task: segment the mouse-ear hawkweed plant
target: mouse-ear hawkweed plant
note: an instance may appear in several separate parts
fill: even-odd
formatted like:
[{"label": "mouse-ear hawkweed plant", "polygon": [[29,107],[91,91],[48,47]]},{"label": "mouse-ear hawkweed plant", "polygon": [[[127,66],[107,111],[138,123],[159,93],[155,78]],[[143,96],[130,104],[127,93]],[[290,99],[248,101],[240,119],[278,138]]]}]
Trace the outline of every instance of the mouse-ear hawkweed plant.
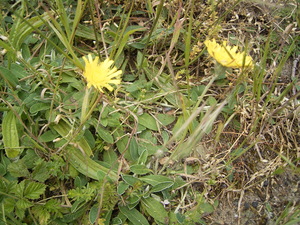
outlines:
[{"label": "mouse-ear hawkweed plant", "polygon": [[217,62],[226,67],[234,68],[253,67],[253,61],[251,56],[247,56],[245,52],[238,52],[238,46],[234,46],[232,47],[228,46],[226,41],[223,41],[223,44],[218,44],[215,39],[211,39],[213,40],[207,40],[203,43],[206,45],[208,52]]}]

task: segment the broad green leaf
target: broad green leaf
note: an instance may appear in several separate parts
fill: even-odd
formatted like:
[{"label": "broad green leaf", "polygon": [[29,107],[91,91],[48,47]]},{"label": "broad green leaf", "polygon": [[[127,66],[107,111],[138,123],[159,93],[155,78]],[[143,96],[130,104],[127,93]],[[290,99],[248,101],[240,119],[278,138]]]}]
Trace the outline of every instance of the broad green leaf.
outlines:
[{"label": "broad green leaf", "polygon": [[140,178],[139,179],[147,183],[153,185],[151,186],[155,186],[162,183],[172,183],[170,182],[174,183],[175,182],[171,179],[167,177],[160,175],[147,175],[149,176],[145,176]]},{"label": "broad green leaf", "polygon": [[38,199],[42,193],[43,194],[45,192],[46,186],[45,184],[35,182],[31,182],[25,186],[24,193],[24,197],[31,199]]},{"label": "broad green leaf", "polygon": [[98,127],[97,125],[97,132],[102,139],[106,142],[110,144],[113,144],[114,142],[113,136],[112,136],[110,132],[109,132],[99,125]]},{"label": "broad green leaf", "polygon": [[21,65],[14,63],[13,63],[10,68],[11,72],[12,71],[14,75],[15,76],[20,79],[22,78],[26,78],[24,77],[28,76],[28,74],[24,67],[21,66]]},{"label": "broad green leaf", "polygon": [[117,169],[119,164],[118,161],[118,157],[113,148],[110,148],[110,149],[103,152],[103,161],[107,163],[113,168]]},{"label": "broad green leaf", "polygon": [[135,138],[132,138],[129,145],[129,150],[132,160],[136,161],[136,159],[137,161],[139,157],[138,150],[138,146],[137,142]]},{"label": "broad green leaf", "polygon": [[153,189],[152,187],[151,192],[159,192],[168,188],[172,186],[174,183],[173,181],[165,181],[167,182],[163,182],[159,184],[153,186]]},{"label": "broad green leaf", "polygon": [[117,189],[117,193],[120,195],[124,194],[127,189],[128,189],[129,185],[130,184],[128,184],[123,181],[119,182]]},{"label": "broad green leaf", "polygon": [[[140,200],[141,199],[140,196],[136,195],[138,194],[134,194],[129,197],[128,202],[132,205],[136,205]],[[133,208],[128,207],[131,209]]]},{"label": "broad green leaf", "polygon": [[82,152],[78,149],[71,146],[66,147],[66,155],[71,165],[79,172],[89,177],[94,179],[99,180],[104,176],[108,179],[114,181],[118,179],[116,172],[112,170],[101,165],[87,156],[82,154]]},{"label": "broad green leaf", "polygon": [[148,168],[144,165],[132,165],[130,168],[131,172],[133,172],[133,173],[138,175],[142,175],[152,172],[152,170]]},{"label": "broad green leaf", "polygon": [[92,225],[93,224],[96,222],[98,213],[99,204],[96,203],[90,210],[89,215],[89,221]]},{"label": "broad green leaf", "polygon": [[165,126],[166,126],[172,123],[176,118],[175,116],[166,114],[157,114],[156,116],[160,123],[161,123]]},{"label": "broad green leaf", "polygon": [[130,210],[127,206],[119,206],[119,208],[122,214],[124,214],[130,222],[131,222],[135,225],[150,225],[147,220],[138,210],[134,208]]},{"label": "broad green leaf", "polygon": [[[64,138],[67,140],[71,139],[73,142],[75,138],[70,135],[73,129],[72,127],[67,120],[61,119],[58,124],[52,124],[51,127],[52,128]],[[91,156],[92,155],[92,151],[88,143],[85,139],[86,138],[81,138],[77,141],[76,145],[77,143],[80,147],[80,149],[84,151],[87,156]]]},{"label": "broad green leaf", "polygon": [[148,156],[148,150],[146,149],[144,149],[140,155],[139,160],[138,158],[138,163],[136,164],[145,165],[146,164]]},{"label": "broad green leaf", "polygon": [[18,133],[16,117],[13,111],[9,111],[4,115],[2,123],[2,131],[3,141],[5,149],[6,155],[10,158],[15,158],[19,156],[22,152],[24,148],[20,148],[19,141],[19,137]]},{"label": "broad green leaf", "polygon": [[58,135],[58,134],[51,130],[48,130],[39,137],[39,140],[43,142],[51,142],[60,135]]},{"label": "broad green leaf", "polygon": [[127,146],[128,148],[128,143],[129,139],[128,135],[125,135],[123,131],[117,130],[114,134],[115,139],[117,140],[116,145],[119,152],[119,153],[124,155],[125,159],[130,160],[128,161],[132,160],[129,152]]},{"label": "broad green leaf", "polygon": [[50,103],[35,103],[37,104],[33,104],[30,108],[30,110],[29,108],[30,113],[34,114],[38,112],[46,110],[50,108]]},{"label": "broad green leaf", "polygon": [[18,78],[15,75],[15,74],[8,69],[4,67],[0,66],[0,74],[2,78],[6,83],[14,88],[19,84]]},{"label": "broad green leaf", "polygon": [[141,182],[140,181],[139,179],[129,175],[122,175],[122,179],[128,184],[132,186],[134,186],[137,182]]},{"label": "broad green leaf", "polygon": [[147,113],[146,113],[142,114],[142,115],[138,117],[138,123],[144,126],[149,129],[156,131],[158,131],[158,129],[156,121],[152,116]]},{"label": "broad green leaf", "polygon": [[149,197],[150,198],[143,198],[141,202],[143,207],[151,217],[153,217],[157,223],[161,223],[165,224],[166,221],[168,221],[168,213],[165,209],[162,204],[153,198]]},{"label": "broad green leaf", "polygon": [[6,173],[6,169],[5,165],[1,164],[0,165],[0,176],[2,176],[3,177]]}]

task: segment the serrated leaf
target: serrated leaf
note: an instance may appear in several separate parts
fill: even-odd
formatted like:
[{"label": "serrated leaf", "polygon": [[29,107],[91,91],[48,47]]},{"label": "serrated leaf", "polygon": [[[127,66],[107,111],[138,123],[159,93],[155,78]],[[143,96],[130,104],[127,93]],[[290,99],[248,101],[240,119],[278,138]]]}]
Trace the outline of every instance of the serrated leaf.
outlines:
[{"label": "serrated leaf", "polygon": [[16,203],[16,207],[20,209],[25,209],[30,207],[34,205],[28,200],[26,199],[19,199]]},{"label": "serrated leaf", "polygon": [[26,164],[25,166],[25,162],[22,158],[21,160],[16,161],[8,165],[8,168],[7,168],[11,175],[15,177],[29,177],[30,175],[30,174],[28,170]]},{"label": "serrated leaf", "polygon": [[45,192],[46,186],[45,184],[34,182],[30,182],[25,186],[24,193],[24,197],[31,199],[38,199],[42,193],[43,194]]},{"label": "serrated leaf", "polygon": [[119,206],[121,213],[125,215],[129,221],[135,225],[149,225],[148,221],[147,220],[138,210],[134,208],[130,210],[127,206]]},{"label": "serrated leaf", "polygon": [[50,218],[50,213],[45,206],[46,205],[35,205],[32,209],[33,214],[37,216],[40,225],[45,225],[49,224],[48,222]]},{"label": "serrated leaf", "polygon": [[143,198],[141,202],[143,207],[147,212],[149,215],[155,219],[156,223],[161,223],[165,224],[165,220],[166,222],[168,219],[168,213],[165,209],[162,204],[153,198],[149,197],[150,198]]},{"label": "serrated leaf", "polygon": [[42,160],[39,160],[35,167],[34,166],[34,170],[32,174],[33,179],[39,181],[39,182],[43,182],[49,178],[51,176],[49,172],[49,168],[48,163]]},{"label": "serrated leaf", "polygon": [[147,113],[146,113],[142,114],[142,115],[138,117],[138,123],[149,129],[156,131],[158,131],[158,127],[157,126],[156,121],[152,116]]}]

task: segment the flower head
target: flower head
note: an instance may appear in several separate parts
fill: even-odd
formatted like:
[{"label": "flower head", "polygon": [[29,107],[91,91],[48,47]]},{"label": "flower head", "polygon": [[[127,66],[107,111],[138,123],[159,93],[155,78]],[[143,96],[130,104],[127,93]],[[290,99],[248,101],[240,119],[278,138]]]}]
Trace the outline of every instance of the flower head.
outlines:
[{"label": "flower head", "polygon": [[85,62],[85,69],[83,75],[86,79],[88,88],[92,87],[93,86],[101,92],[104,92],[102,88],[106,88],[110,91],[114,90],[112,89],[114,88],[110,85],[113,84],[117,85],[121,83],[121,77],[122,71],[117,69],[116,67],[112,67],[112,66],[114,62],[113,60],[107,59],[103,62],[99,62],[99,57],[95,57],[94,61],[91,55],[89,54],[86,58],[84,55],[83,59]]},{"label": "flower head", "polygon": [[206,45],[208,52],[212,57],[216,59],[216,61],[226,67],[236,68],[247,67],[252,67],[253,65],[253,61],[251,57],[252,56],[246,56],[246,52],[238,52],[238,47],[236,46],[232,46],[234,47],[227,46],[227,42],[225,40],[222,45],[218,44],[214,38],[211,42],[211,40],[207,40],[203,43]]}]

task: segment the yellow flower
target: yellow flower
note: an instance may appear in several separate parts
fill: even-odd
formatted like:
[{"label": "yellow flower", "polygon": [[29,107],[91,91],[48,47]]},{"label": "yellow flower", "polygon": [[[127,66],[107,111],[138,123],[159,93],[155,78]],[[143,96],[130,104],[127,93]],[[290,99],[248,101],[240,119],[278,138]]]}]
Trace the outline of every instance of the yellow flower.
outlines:
[{"label": "yellow flower", "polygon": [[89,54],[86,58],[84,55],[83,59],[85,62],[85,69],[83,75],[86,79],[88,88],[92,87],[93,86],[101,92],[104,92],[102,88],[106,88],[110,91],[114,90],[112,89],[114,88],[110,85],[113,84],[117,85],[121,83],[121,77],[122,71],[117,69],[116,67],[112,67],[112,66],[114,62],[113,60],[107,59],[103,62],[99,62],[99,57],[95,57],[94,61],[91,55]]},{"label": "yellow flower", "polygon": [[246,52],[238,52],[238,47],[236,46],[232,46],[234,47],[227,46],[227,42],[223,40],[223,45],[219,45],[216,41],[215,39],[211,40],[213,41],[207,40],[203,43],[206,45],[208,52],[212,57],[216,59],[216,61],[226,67],[236,68],[247,67],[252,67],[253,65],[253,61],[251,56],[246,56]]}]

